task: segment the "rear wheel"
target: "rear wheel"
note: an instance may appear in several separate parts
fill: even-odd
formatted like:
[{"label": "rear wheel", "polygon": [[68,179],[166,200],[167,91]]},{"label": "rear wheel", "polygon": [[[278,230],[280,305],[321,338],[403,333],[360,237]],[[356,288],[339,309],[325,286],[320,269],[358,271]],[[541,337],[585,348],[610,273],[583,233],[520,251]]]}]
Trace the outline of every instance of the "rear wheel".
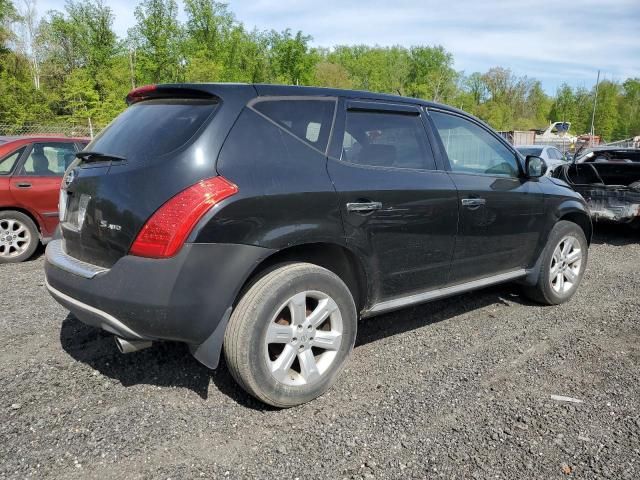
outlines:
[{"label": "rear wheel", "polygon": [[233,377],[246,391],[263,402],[278,407],[290,407],[307,402],[321,395],[330,388],[349,357],[355,341],[357,318],[355,305],[349,289],[334,273],[315,265],[303,263],[295,263],[277,267],[254,283],[245,293],[233,312],[225,334],[224,347],[227,364]]},{"label": "rear wheel", "polygon": [[31,218],[21,212],[15,211],[0,211],[0,263],[19,263],[31,257],[35,251],[39,242],[38,230]]},{"label": "rear wheel", "polygon": [[566,302],[573,296],[581,281],[586,267],[588,256],[588,244],[583,231],[575,222],[561,221],[554,226],[542,255],[542,262],[537,283],[533,287],[525,287],[525,293],[532,299],[542,304],[554,305]]}]

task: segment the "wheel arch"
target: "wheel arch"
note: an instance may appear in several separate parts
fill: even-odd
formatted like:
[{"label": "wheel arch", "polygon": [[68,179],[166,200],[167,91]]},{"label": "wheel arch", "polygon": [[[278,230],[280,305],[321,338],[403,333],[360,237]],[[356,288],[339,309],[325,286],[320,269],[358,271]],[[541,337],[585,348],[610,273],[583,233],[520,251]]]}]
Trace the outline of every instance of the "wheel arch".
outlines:
[{"label": "wheel arch", "polygon": [[311,242],[286,247],[273,253],[258,264],[249,275],[239,291],[235,304],[247,288],[255,279],[274,266],[280,264],[290,262],[305,262],[314,264],[332,271],[347,285],[353,297],[358,311],[362,310],[367,304],[369,297],[369,277],[364,261],[357,256],[354,252],[345,246],[337,243],[321,242]]},{"label": "wheel arch", "polygon": [[43,230],[41,221],[39,217],[35,214],[29,210],[21,207],[9,206],[0,206],[0,212],[9,211],[16,211],[21,213],[29,217],[34,223],[37,229],[40,236],[40,241],[42,241]]},{"label": "wheel arch", "polygon": [[541,266],[541,262],[548,237],[556,224],[561,221],[569,221],[579,226],[583,231],[587,240],[587,244],[590,246],[593,232],[593,228],[588,209],[584,203],[573,199],[560,204],[552,214],[539,244],[535,257],[535,262],[528,270],[528,275],[519,282],[528,285],[532,285],[536,283]]},{"label": "wheel arch", "polygon": [[587,240],[587,244],[590,245],[591,243],[593,232],[593,227],[590,215],[589,215],[588,211],[581,209],[572,209],[567,211],[560,213],[557,221],[568,221],[576,224],[580,226],[584,233]]}]

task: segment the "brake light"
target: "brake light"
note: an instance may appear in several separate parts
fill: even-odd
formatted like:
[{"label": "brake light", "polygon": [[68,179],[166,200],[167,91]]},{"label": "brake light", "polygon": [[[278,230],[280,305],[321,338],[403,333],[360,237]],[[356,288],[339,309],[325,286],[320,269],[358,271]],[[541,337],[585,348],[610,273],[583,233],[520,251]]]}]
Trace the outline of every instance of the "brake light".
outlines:
[{"label": "brake light", "polygon": [[150,218],[143,227],[130,248],[130,255],[153,258],[166,258],[175,255],[180,249],[196,224],[213,206],[238,192],[238,187],[220,176],[216,176],[199,182],[177,194],[158,209]]},{"label": "brake light", "polygon": [[139,101],[143,100],[149,96],[153,92],[157,89],[157,85],[151,84],[136,88],[130,91],[127,96],[126,99],[127,104],[130,105]]}]

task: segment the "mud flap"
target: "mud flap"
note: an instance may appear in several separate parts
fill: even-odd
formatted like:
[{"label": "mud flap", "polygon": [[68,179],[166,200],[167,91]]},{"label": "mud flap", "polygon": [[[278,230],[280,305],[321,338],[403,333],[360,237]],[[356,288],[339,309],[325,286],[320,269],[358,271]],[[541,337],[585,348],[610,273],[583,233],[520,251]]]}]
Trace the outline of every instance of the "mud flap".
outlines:
[{"label": "mud flap", "polygon": [[222,318],[213,332],[201,345],[189,345],[190,351],[194,358],[207,367],[211,369],[216,369],[219,363],[223,345],[225,331],[232,311],[232,307],[229,307],[225,312]]}]

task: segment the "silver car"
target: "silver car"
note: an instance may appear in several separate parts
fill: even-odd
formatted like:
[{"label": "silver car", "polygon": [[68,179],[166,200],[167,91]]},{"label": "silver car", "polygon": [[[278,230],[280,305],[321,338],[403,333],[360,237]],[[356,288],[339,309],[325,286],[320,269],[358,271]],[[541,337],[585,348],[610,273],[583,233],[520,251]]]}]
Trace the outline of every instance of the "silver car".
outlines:
[{"label": "silver car", "polygon": [[545,161],[548,167],[546,175],[550,176],[552,171],[559,166],[564,164],[568,161],[565,155],[560,150],[553,146],[547,145],[524,145],[516,147],[517,151],[525,157],[528,155],[532,155],[540,157]]}]

